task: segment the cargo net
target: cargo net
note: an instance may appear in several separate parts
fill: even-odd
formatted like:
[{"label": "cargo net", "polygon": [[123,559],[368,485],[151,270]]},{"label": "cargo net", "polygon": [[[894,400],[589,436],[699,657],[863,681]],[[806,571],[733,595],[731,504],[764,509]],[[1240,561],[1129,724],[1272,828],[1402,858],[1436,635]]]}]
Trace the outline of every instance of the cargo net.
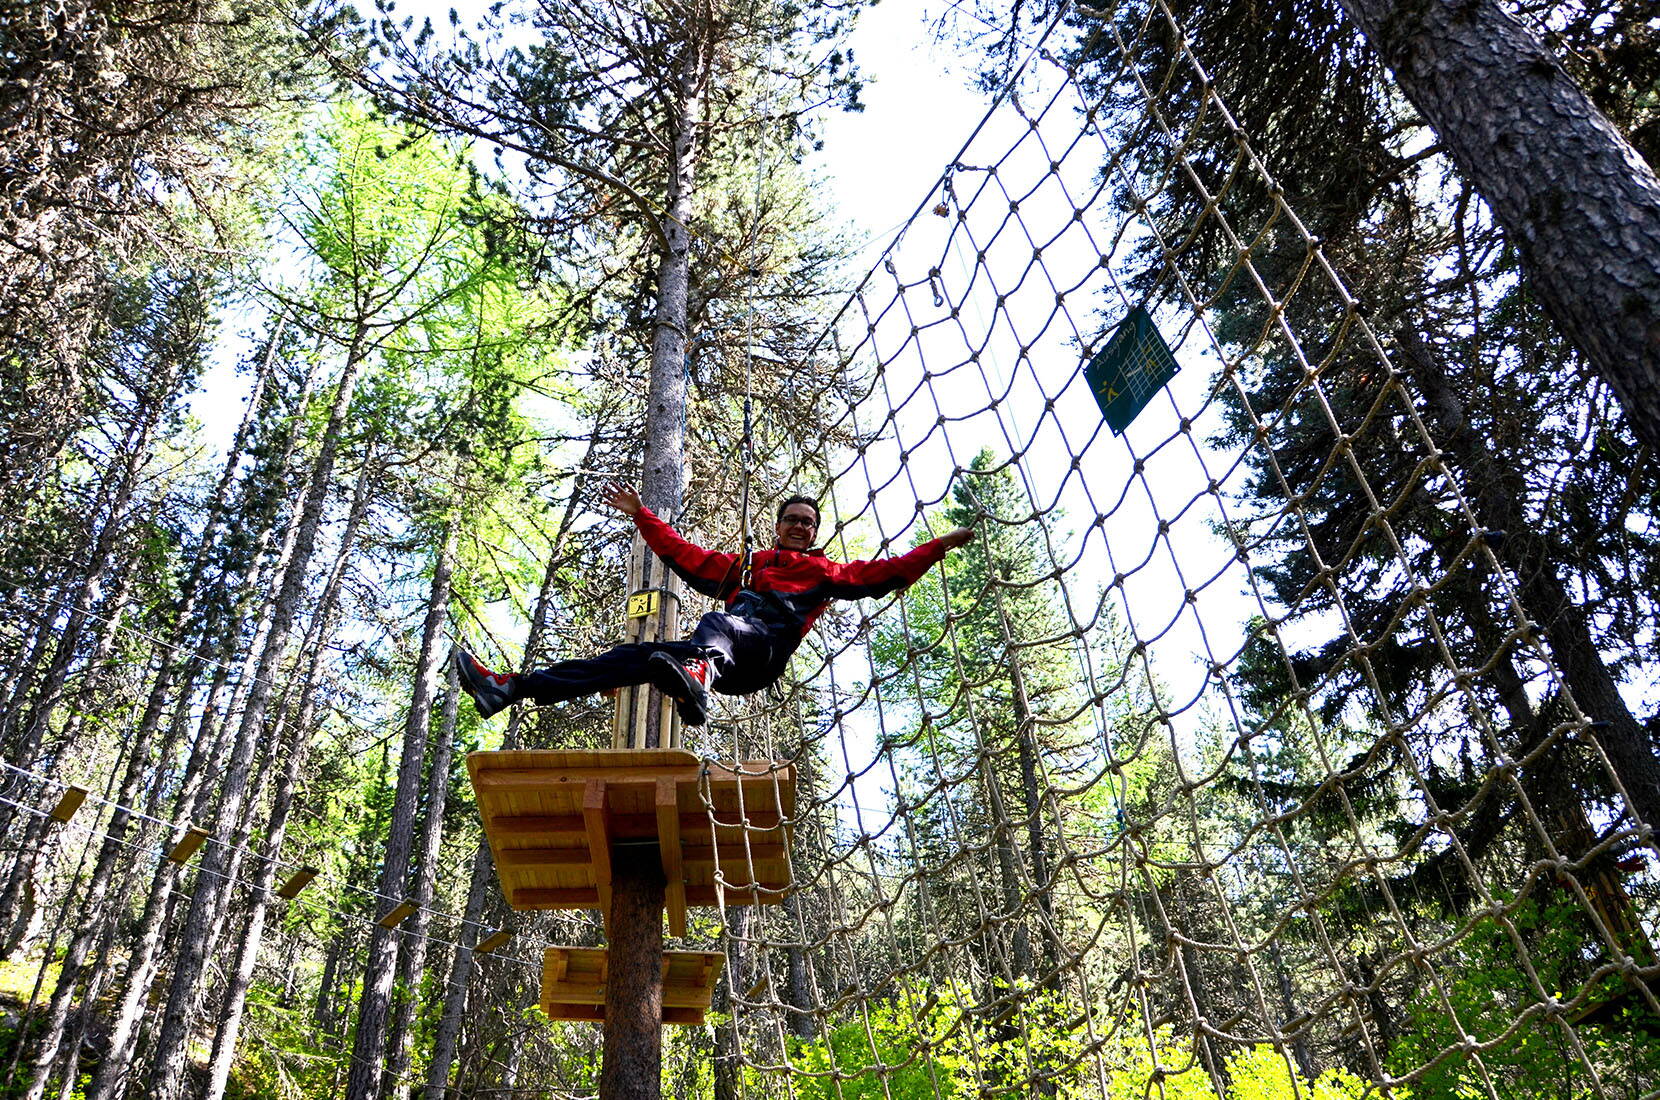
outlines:
[{"label": "cargo net", "polygon": [[1405,332],[1376,332],[1191,55],[1171,12],[1158,2],[1135,14],[1074,12],[1030,52],[957,160],[865,277],[816,351],[857,398],[829,416],[824,442],[805,446],[760,424],[760,452],[790,456],[767,476],[784,485],[831,483],[820,536],[837,559],[893,554],[959,525],[979,536],[907,592],[831,614],[801,654],[787,694],[734,705],[695,746],[717,757],[788,759],[798,771],[792,895],[776,906],[724,905],[731,1021],[718,1026],[717,1058],[737,1061],[749,1095],[900,1098],[1009,1095],[1199,1097],[1660,1096],[1653,852],[1637,811],[1653,745],[1626,707],[1566,589],[1534,564],[1525,508],[1503,492],[1429,351]]}]

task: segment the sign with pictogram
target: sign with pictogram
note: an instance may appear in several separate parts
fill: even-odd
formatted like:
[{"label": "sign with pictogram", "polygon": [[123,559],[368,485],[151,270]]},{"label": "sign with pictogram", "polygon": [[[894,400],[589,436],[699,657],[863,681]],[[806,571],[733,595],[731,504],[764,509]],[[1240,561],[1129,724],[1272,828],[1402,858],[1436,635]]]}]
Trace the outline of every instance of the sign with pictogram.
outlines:
[{"label": "sign with pictogram", "polygon": [[1147,311],[1136,305],[1086,367],[1085,376],[1107,423],[1115,434],[1122,434],[1152,398],[1179,370],[1178,364]]}]

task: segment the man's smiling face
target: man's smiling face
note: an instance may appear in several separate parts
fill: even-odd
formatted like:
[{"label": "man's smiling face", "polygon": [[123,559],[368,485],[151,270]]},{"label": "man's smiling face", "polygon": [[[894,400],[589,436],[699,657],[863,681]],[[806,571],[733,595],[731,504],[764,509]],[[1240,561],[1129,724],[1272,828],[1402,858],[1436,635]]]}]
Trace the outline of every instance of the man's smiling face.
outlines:
[{"label": "man's smiling face", "polygon": [[812,545],[816,534],[818,519],[816,511],[810,504],[798,502],[789,505],[784,511],[775,528],[777,544],[779,548],[800,552],[809,549]]}]

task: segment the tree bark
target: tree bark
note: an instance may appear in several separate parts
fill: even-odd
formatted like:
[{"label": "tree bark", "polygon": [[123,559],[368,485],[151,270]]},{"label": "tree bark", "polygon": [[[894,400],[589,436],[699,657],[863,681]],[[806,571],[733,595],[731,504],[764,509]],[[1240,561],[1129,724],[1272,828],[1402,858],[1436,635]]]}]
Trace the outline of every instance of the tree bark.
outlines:
[{"label": "tree bark", "polygon": [[368,333],[359,330],[350,346],[324,434],[305,486],[294,551],[283,572],[272,621],[244,707],[229,764],[225,771],[219,805],[220,841],[207,847],[197,879],[156,1047],[155,1083],[158,1100],[175,1100],[186,1079],[184,1063],[200,980],[206,964],[206,934],[213,918],[222,907],[227,885],[223,877],[234,853],[253,760],[275,676],[298,612],[309,562],[314,550],[326,500],[331,493],[334,465],[356,383],[367,361]]},{"label": "tree bark", "polygon": [[[676,115],[665,209],[658,223],[665,243],[657,270],[657,297],[653,318],[652,349],[641,488],[642,501],[657,514],[672,520],[680,512],[684,482],[684,445],[687,383],[686,352],[691,267],[690,228],[693,213],[708,68],[707,36],[698,24],[688,21],[676,74]],[[651,689],[643,685],[621,689],[616,700],[620,714],[634,714],[647,703]],[[667,746],[667,731],[660,729],[658,707],[647,708],[644,747]],[[675,575],[665,570],[654,586],[677,592]],[[662,624],[655,621],[641,640],[662,640]],[[633,556],[653,561],[636,532]],[[625,724],[618,727],[617,747],[629,746]]]},{"label": "tree bark", "polygon": [[[156,866],[141,916],[127,953],[126,983],[118,1002],[105,1050],[86,1093],[86,1100],[111,1100],[124,1091],[139,1030],[138,1026],[160,963],[159,954],[162,937],[172,916],[173,889],[184,867],[163,857]],[[204,698],[198,740],[214,726],[219,696],[225,691],[231,672],[221,664],[210,682]],[[183,738],[189,721],[189,696],[179,698],[159,760],[167,761]],[[190,815],[201,771],[184,777],[174,803],[178,811]],[[156,783],[146,801],[145,812],[152,816],[160,812],[164,798],[162,786]],[[191,672],[183,679],[191,681],[196,673]]]},{"label": "tree bark", "polygon": [[[421,774],[429,731],[433,676],[440,659],[440,645],[449,602],[452,560],[448,535],[434,567],[411,700],[408,709],[385,852],[377,889],[378,903],[389,908],[405,900]],[[401,937],[400,930],[376,925],[372,930],[346,1091],[347,1100],[375,1100],[382,1095],[389,1011]]]},{"label": "tree bark", "polygon": [[1404,94],[1420,111],[1519,252],[1530,284],[1565,334],[1616,392],[1638,439],[1660,452],[1660,182],[1651,168],[1563,70],[1537,37],[1492,0],[1343,0],[1343,5],[1393,72]]},{"label": "tree bark", "polygon": [[612,847],[613,881],[610,943],[608,948],[602,1069],[599,1084],[599,1100],[658,1100],[660,1093],[662,1012],[663,917],[665,886],[659,852],[653,844]]},{"label": "tree bark", "polygon": [[432,747],[422,828],[414,865],[416,880],[410,895],[418,910],[407,920],[408,938],[399,962],[393,1018],[387,1041],[387,1079],[395,1083],[404,1079],[410,1068],[409,1034],[424,975],[431,917],[428,909],[434,897],[458,712],[459,684],[453,663],[449,669],[438,737]]},{"label": "tree bark", "polygon": [[481,840],[474,858],[462,925],[450,967],[439,1024],[427,1070],[424,1100],[445,1100],[450,1072],[455,1062],[459,1038],[466,1009],[472,968],[485,896],[495,882],[488,842]]},{"label": "tree bark", "polygon": [[[37,1080],[42,1079],[58,1056],[71,1001],[77,986],[86,978],[84,967],[88,954],[110,923],[103,904],[117,864],[124,864],[128,848],[124,841],[131,819],[129,807],[153,763],[152,745],[175,686],[183,699],[189,697],[203,664],[200,656],[181,661],[171,650],[181,651],[201,629],[195,618],[215,532],[224,517],[236,472],[245,451],[251,430],[260,415],[284,321],[279,317],[249,396],[248,407],[228,452],[218,481],[211,496],[201,536],[192,555],[190,569],[182,583],[166,650],[162,654],[141,716],[133,735],[128,765],[114,800],[117,806],[105,830],[107,835],[90,879],[82,909],[83,917],[65,954],[46,1025],[38,1043],[34,1068]],[[158,759],[169,758],[177,739],[173,737],[162,750]],[[29,1098],[37,1100],[40,1094],[32,1083]],[[124,886],[115,898],[125,902]]]},{"label": "tree bark", "polygon": [[[440,1021],[426,1073],[425,1100],[444,1100],[450,1074],[456,1061],[473,968],[474,953],[485,897],[493,882],[493,866],[487,842],[481,840],[472,868],[463,924],[451,962]],[[521,669],[528,670],[539,666],[549,621],[559,588],[559,568],[566,540],[578,506],[580,483],[574,481],[553,540],[529,626]],[[518,748],[525,709],[517,706],[510,711],[502,748]],[[591,468],[603,431],[603,410],[590,432],[580,468]]]},{"label": "tree bark", "polygon": [[[52,735],[36,771],[50,775],[56,770],[52,763],[61,755],[62,746],[74,744],[78,739],[95,691],[87,684],[106,664],[113,649],[131,593],[134,578],[132,569],[122,568],[115,589],[103,610],[102,619],[93,649],[85,661],[81,684],[74,699],[70,704],[62,728]],[[30,814],[23,822],[16,856],[6,888],[6,905],[0,911],[0,927],[16,924],[13,902],[20,885],[33,886],[39,864],[53,842],[52,821],[48,818]],[[1,947],[6,954],[27,942],[27,920],[21,922],[24,930],[14,942],[9,936]]]},{"label": "tree bark", "polygon": [[1583,714],[1598,725],[1583,735],[1601,745],[1638,823],[1650,830],[1645,842],[1660,851],[1660,762],[1642,725],[1630,711],[1596,643],[1588,613],[1573,600],[1557,574],[1552,552],[1537,533],[1518,496],[1505,485],[1505,471],[1495,468],[1494,456],[1473,428],[1434,351],[1410,325],[1396,331],[1404,359],[1425,398],[1442,446],[1455,460],[1454,475],[1461,475],[1479,523],[1506,536],[1497,553],[1513,578],[1522,605],[1547,636],[1560,680]]},{"label": "tree bark", "polygon": [[278,869],[275,857],[281,850],[300,772],[308,756],[324,653],[332,634],[342,582],[370,501],[373,479],[366,474],[359,479],[345,529],[304,648],[310,655],[300,692],[301,708],[290,725],[285,760],[267,824],[265,846],[271,857],[260,860],[250,888],[251,908],[234,966],[221,1004],[207,1086],[201,1100],[221,1100],[225,1092],[235,1056],[246,999],[262,942],[265,922],[276,900],[270,892]]}]

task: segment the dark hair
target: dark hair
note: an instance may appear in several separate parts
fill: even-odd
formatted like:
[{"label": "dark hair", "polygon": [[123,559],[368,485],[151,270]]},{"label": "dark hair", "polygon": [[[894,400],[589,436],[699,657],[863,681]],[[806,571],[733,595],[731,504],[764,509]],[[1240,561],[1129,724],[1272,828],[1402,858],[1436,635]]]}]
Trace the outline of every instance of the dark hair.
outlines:
[{"label": "dark hair", "polygon": [[786,511],[793,504],[808,504],[814,512],[815,526],[821,521],[821,512],[818,500],[810,496],[797,494],[789,497],[780,503],[777,509],[777,522],[782,522]]}]

